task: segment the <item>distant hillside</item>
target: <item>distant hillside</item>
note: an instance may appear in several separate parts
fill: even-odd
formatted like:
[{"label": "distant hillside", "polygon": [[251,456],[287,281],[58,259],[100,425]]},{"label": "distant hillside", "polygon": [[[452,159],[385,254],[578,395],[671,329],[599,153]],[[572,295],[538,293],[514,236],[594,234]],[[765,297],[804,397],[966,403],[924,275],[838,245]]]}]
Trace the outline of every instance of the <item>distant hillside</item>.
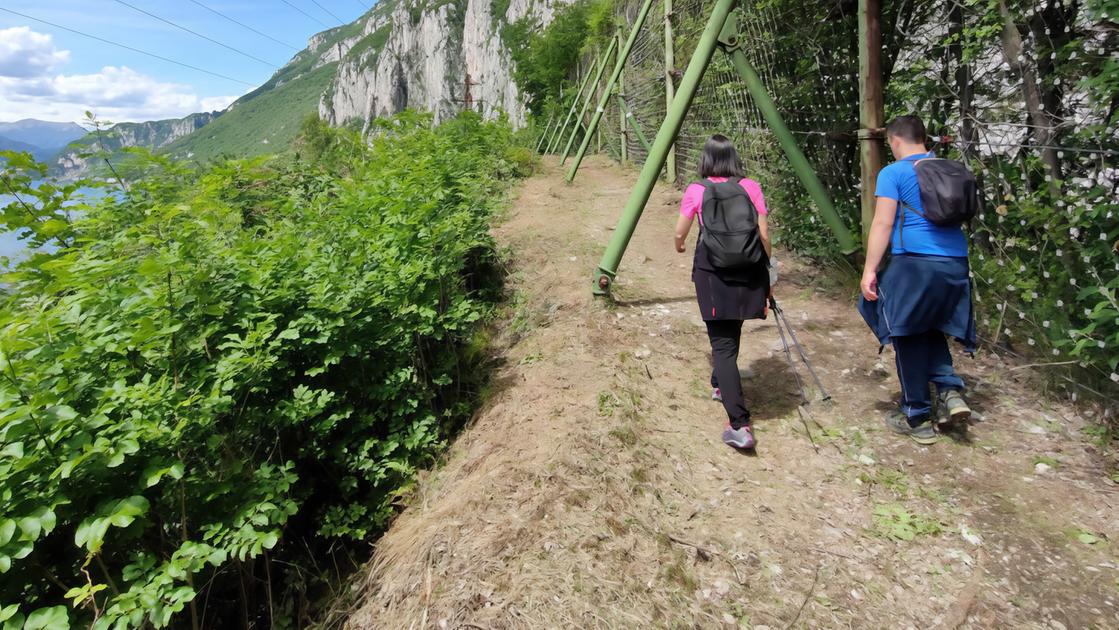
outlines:
[{"label": "distant hillside", "polygon": [[247,157],[286,150],[291,145],[304,118],[318,111],[320,98],[335,76],[338,61],[361,37],[361,21],[323,32],[311,39],[309,47],[299,53],[263,85],[237,100],[213,123],[200,131],[178,140],[164,150],[175,158],[208,161],[222,156]]},{"label": "distant hillside", "polygon": [[[172,119],[134,123],[118,123],[100,133],[100,141],[110,153],[119,154],[123,149],[131,147],[141,147],[156,150],[163,148],[178,139],[191,134],[212,122],[220,116],[220,112],[192,114],[181,119]],[[100,175],[100,163],[92,166],[82,155],[98,148],[98,133],[89,133],[66,146],[51,164],[53,174],[66,178],[94,175]]]},{"label": "distant hillside", "polygon": [[70,123],[49,122],[32,119],[26,119],[10,123],[0,122],[0,136],[11,140],[47,150],[52,149],[60,149],[75,140],[85,135],[88,131],[78,124]]},{"label": "distant hillside", "polygon": [[43,161],[48,159],[57,153],[58,148],[47,149],[1,136],[0,137],[0,151],[7,151],[26,152],[32,154],[38,161]]}]

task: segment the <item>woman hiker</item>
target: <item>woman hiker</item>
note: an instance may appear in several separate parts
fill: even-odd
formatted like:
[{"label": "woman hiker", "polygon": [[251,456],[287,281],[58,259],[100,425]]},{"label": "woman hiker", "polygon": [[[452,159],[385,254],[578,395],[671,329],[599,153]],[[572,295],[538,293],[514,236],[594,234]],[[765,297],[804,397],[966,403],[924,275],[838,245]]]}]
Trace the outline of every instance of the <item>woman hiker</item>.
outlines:
[{"label": "woman hiker", "polygon": [[[692,274],[701,315],[706,325],[712,351],[713,372],[711,378],[714,399],[722,402],[729,419],[722,436],[725,443],[735,448],[752,449],[757,444],[751,428],[751,416],[743,397],[741,380],[737,364],[743,320],[764,319],[767,314],[767,301],[771,294],[769,263],[771,250],[764,197],[758,182],[745,177],[742,163],[733,145],[724,135],[714,135],[706,142],[699,161],[700,181],[689,185],[684,194],[675,232],[675,251],[685,253],[685,242],[694,220],[699,217],[701,232],[695,250]],[[736,248],[753,253],[749,263],[727,263],[721,244],[710,239],[720,234],[739,235],[746,233],[744,245]],[[717,219],[725,231],[705,235],[704,216],[713,224]],[[728,230],[736,222],[748,229]]]}]

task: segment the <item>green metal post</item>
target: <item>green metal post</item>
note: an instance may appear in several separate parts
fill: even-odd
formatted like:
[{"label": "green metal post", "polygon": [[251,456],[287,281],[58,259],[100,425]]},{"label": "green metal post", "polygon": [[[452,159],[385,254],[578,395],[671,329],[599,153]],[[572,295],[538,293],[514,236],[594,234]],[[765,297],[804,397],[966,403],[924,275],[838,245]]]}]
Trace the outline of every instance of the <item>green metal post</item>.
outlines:
[{"label": "green metal post", "polygon": [[[617,57],[613,71],[588,127],[588,134],[592,134],[597,128],[624,68],[625,64],[648,15],[654,0],[645,0],[632,27],[628,38],[624,47]],[[566,178],[569,183],[573,180],[586,153],[590,142],[589,135],[585,137]]]},{"label": "green metal post", "polygon": [[[594,88],[598,86],[610,57],[616,48],[617,44],[615,40],[611,39],[610,45],[602,58],[602,62],[595,73],[594,78],[591,84],[591,91],[586,95],[578,115],[575,119],[579,124],[573,129],[563,152],[561,159],[561,165],[565,162],[570,152],[576,137],[577,137],[588,108],[594,96]],[[584,137],[589,139],[590,133],[589,130]]]},{"label": "green metal post", "polygon": [[[623,101],[619,107],[619,120],[621,148],[621,162],[624,163],[628,162],[628,137],[626,109]],[[618,94],[624,93],[624,69],[622,74],[619,78],[618,85]],[[616,38],[620,39],[622,37],[619,31]]]},{"label": "green metal post", "polygon": [[651,152],[651,146],[641,127],[639,122],[629,109],[627,103],[625,102],[623,94],[619,93],[617,95],[623,115],[629,122],[629,126],[634,132],[642,146],[645,148],[647,154]]},{"label": "green metal post", "polygon": [[548,153],[555,152],[557,143],[562,140],[567,129],[567,125],[571,123],[571,118],[575,113],[575,107],[579,106],[579,101],[586,89],[586,84],[591,82],[591,77],[594,73],[594,68],[598,67],[602,60],[601,55],[591,67],[591,72],[587,73],[583,78],[583,82],[579,87],[579,91],[574,94],[571,101],[571,106],[567,108],[567,114],[563,120],[563,124],[552,130],[552,138],[548,140],[547,149],[543,152]]},{"label": "green metal post", "polygon": [[562,139],[569,123],[577,108],[584,91],[596,70],[602,62],[603,56],[600,55],[592,66],[591,71],[585,75],[578,91],[573,97],[567,114],[562,125],[553,131],[553,135],[548,144],[546,153],[553,153],[558,147],[556,146]]},{"label": "green metal post", "polygon": [[536,152],[539,153],[545,141],[549,135],[551,131],[554,124],[554,115],[549,117],[548,123],[543,133],[541,134],[536,147]]},{"label": "green metal post", "polygon": [[716,0],[707,24],[692,56],[686,71],[655,139],[652,147],[599,265],[595,273],[593,290],[596,295],[606,295],[616,275],[617,269],[665,162],[670,148],[674,143],[703,76],[710,62],[718,42],[720,32],[737,0]]},{"label": "green metal post", "polygon": [[855,253],[859,247],[837,213],[827,192],[780,115],[776,105],[756,71],[740,47],[746,43],[738,37],[737,21],[734,15],[728,22],[720,43],[729,56],[735,68],[743,79],[752,98],[779,142],[797,175],[815,203],[824,221],[833,232],[839,242],[844,254]]}]

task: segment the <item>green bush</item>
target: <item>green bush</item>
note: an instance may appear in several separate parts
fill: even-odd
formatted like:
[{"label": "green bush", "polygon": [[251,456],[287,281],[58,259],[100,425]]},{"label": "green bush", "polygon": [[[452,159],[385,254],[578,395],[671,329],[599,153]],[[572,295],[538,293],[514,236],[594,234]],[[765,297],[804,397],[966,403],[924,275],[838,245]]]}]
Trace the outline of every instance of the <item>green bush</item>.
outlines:
[{"label": "green bush", "polygon": [[578,0],[559,9],[551,23],[543,30],[534,18],[526,18],[505,26],[501,32],[503,41],[510,52],[515,65],[513,74],[518,86],[528,95],[530,109],[534,116],[541,117],[548,103],[560,100],[560,90],[568,79],[590,40],[595,37],[605,37],[612,23],[613,0]]},{"label": "green bush", "polygon": [[158,173],[95,205],[79,205],[80,221],[60,210],[60,199],[73,190],[28,185],[40,173],[25,159],[11,153],[3,176],[27,204],[4,208],[4,226],[32,230],[35,239],[62,244],[58,252],[33,256],[6,276],[7,292],[0,301],[0,431],[0,624],[4,627],[165,627],[187,610],[206,627],[228,627],[252,616],[253,624],[282,627],[293,598],[309,587],[300,570],[284,570],[339,541],[364,541],[384,527],[421,466],[430,464],[451,430],[468,415],[478,385],[479,326],[490,315],[501,290],[488,223],[507,180],[523,167],[508,160],[511,132],[504,123],[485,123],[471,113],[434,128],[428,117],[409,114],[376,123],[376,138],[368,144],[344,131],[315,130],[315,161],[270,159],[224,162],[199,173],[164,161]]}]

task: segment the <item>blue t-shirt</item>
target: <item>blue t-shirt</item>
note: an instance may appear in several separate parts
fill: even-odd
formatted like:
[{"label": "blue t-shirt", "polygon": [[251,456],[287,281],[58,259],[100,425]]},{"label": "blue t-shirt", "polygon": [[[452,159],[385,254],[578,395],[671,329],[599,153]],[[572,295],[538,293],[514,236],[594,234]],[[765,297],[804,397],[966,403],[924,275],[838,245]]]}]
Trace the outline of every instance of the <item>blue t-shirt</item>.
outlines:
[{"label": "blue t-shirt", "polygon": [[904,203],[924,214],[914,162],[920,159],[935,157],[933,153],[913,155],[897,161],[883,168],[878,177],[876,187],[876,196],[899,201],[891,241],[891,252],[896,255],[909,253],[951,257],[968,257],[967,242],[961,226],[938,226],[930,222],[918,213],[902,208]]}]

